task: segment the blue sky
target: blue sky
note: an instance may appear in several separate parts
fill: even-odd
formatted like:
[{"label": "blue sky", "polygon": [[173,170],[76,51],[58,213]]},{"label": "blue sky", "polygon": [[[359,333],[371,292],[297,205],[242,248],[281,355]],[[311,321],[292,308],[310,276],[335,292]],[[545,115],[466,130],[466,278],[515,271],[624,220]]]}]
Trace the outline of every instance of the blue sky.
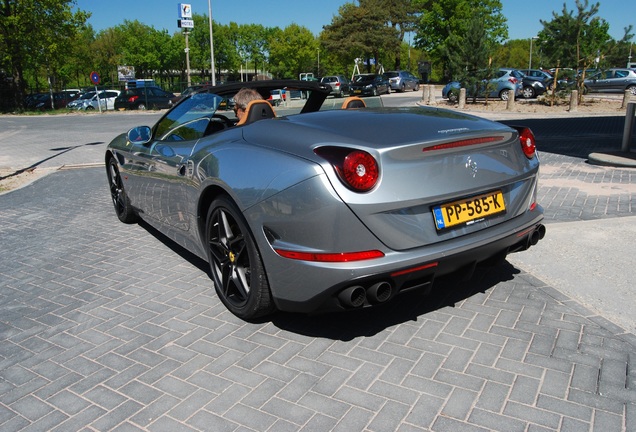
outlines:
[{"label": "blue sky", "polygon": [[[233,21],[239,24],[261,24],[267,27],[277,27],[284,28],[293,23],[306,27],[316,35],[321,31],[323,26],[331,23],[333,16],[338,14],[338,8],[347,2],[343,0],[322,0],[318,2],[312,2],[305,0],[239,0],[234,2],[211,0],[212,16],[216,23],[227,24]],[[102,29],[119,25],[126,19],[139,21],[159,29],[166,29],[171,33],[177,30],[178,4],[183,3],[190,4],[194,13],[208,15],[208,0],[175,1],[171,0],[75,0],[80,9],[93,13],[88,22],[98,31]],[[508,21],[510,39],[529,38],[537,34],[542,28],[539,20],[551,21],[553,11],[561,13],[564,0],[502,0],[503,12]],[[609,22],[611,36],[617,39],[622,38],[625,26],[632,25],[636,28],[636,0],[602,0],[598,16]],[[575,0],[566,0],[565,3],[570,10],[575,10]]]}]

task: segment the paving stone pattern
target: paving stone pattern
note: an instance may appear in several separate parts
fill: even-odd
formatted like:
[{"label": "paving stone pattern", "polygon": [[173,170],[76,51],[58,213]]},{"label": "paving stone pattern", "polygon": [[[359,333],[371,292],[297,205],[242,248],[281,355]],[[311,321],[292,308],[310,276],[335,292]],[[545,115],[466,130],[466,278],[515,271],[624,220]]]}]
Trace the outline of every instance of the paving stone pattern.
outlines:
[{"label": "paving stone pattern", "polygon": [[[441,281],[429,297],[410,295],[380,308],[344,314],[308,316],[281,313],[258,323],[245,323],[228,312],[216,297],[205,264],[144,225],[123,225],[117,220],[109,200],[104,169],[93,168],[58,172],[21,189],[0,197],[0,429],[4,431],[429,431],[636,431],[636,338],[591,312],[541,281],[509,264],[481,271],[470,282]],[[613,195],[603,210],[589,210],[585,201],[568,214],[560,210],[569,196],[554,186],[541,189],[543,195],[553,194],[546,207],[546,218],[560,221],[634,214],[619,201],[630,198]],[[542,156],[551,165],[564,164],[551,175],[565,172],[586,182],[575,166],[576,155],[556,149]],[[631,172],[603,167],[602,182],[632,182]]]}]

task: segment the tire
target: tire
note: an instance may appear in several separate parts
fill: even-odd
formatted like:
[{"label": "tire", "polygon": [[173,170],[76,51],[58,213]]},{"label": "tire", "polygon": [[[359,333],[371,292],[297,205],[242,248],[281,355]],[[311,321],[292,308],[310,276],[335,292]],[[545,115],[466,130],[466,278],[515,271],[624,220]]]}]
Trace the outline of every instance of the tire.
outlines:
[{"label": "tire", "polygon": [[377,88],[374,87],[372,90],[372,96],[377,96],[378,94]]},{"label": "tire", "polygon": [[449,102],[454,104],[459,102],[459,94],[451,90],[448,94],[448,98]]},{"label": "tire", "polygon": [[506,101],[509,99],[510,93],[509,95],[510,90],[506,89],[505,89],[500,92],[499,96],[502,101]]},{"label": "tire", "polygon": [[259,252],[253,237],[242,215],[234,203],[228,197],[222,196],[213,201],[208,211],[206,222],[206,248],[211,271],[217,295],[230,312],[243,320],[251,320],[273,312],[274,308],[267,279]]},{"label": "tire", "polygon": [[144,110],[145,112],[146,108],[146,105],[143,103],[141,103],[136,106],[137,111],[138,110]]},{"label": "tire", "polygon": [[631,85],[627,87],[627,89],[630,93],[631,95],[636,96],[636,85]]},{"label": "tire", "polygon": [[94,107],[89,105],[89,106],[86,107],[86,111],[92,111],[96,109]]},{"label": "tire", "polygon": [[403,83],[401,87],[400,92],[404,93],[406,91],[406,87],[404,83]]},{"label": "tire", "polygon": [[414,86],[413,91],[419,91],[420,89],[420,84],[418,83]]},{"label": "tire", "polygon": [[138,216],[137,214],[131,205],[123,184],[117,163],[114,157],[108,161],[107,172],[111,197],[117,217],[121,222],[131,224],[138,221]]},{"label": "tire", "polygon": [[533,87],[532,86],[528,86],[523,88],[522,94],[525,99],[530,99],[535,97],[535,92]]}]

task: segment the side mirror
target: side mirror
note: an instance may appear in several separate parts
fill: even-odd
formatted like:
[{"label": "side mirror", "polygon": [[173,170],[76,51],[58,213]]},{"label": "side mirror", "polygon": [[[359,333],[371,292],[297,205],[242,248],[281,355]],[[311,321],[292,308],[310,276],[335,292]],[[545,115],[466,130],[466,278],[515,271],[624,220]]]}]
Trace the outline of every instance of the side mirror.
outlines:
[{"label": "side mirror", "polygon": [[151,141],[152,136],[152,132],[150,127],[146,126],[139,126],[133,128],[128,131],[127,136],[128,141],[135,144],[145,144]]}]

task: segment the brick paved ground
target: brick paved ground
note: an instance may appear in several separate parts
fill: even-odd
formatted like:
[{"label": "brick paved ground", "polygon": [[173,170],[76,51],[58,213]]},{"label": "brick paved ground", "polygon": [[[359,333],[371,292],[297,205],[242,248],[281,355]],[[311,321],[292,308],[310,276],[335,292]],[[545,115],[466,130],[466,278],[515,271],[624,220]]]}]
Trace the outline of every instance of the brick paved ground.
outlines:
[{"label": "brick paved ground", "polygon": [[[327,431],[636,431],[636,338],[601,317],[590,318],[587,310],[552,287],[509,264],[480,273],[469,283],[443,281],[430,298],[405,297],[383,308],[355,313],[313,317],[279,314],[267,321],[251,324],[238,320],[217,301],[204,263],[176,247],[146,226],[119,224],[109,201],[104,169],[93,168],[58,172],[32,185],[0,197],[0,428],[4,431],[144,430],[157,431]],[[633,173],[629,170],[586,166],[582,159],[591,145],[588,135],[576,138],[576,127],[565,135],[546,128],[541,191],[548,222],[633,215]],[[617,136],[599,137],[612,146]]]}]

